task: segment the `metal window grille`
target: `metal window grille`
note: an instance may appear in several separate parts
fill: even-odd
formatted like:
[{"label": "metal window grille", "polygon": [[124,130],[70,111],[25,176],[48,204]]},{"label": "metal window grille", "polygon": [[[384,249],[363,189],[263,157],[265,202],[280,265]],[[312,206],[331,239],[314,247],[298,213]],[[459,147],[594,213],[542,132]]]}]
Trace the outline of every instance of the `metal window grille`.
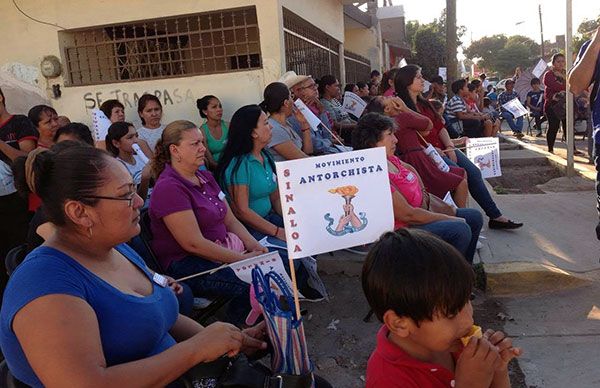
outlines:
[{"label": "metal window grille", "polygon": [[126,81],[156,79],[218,73],[261,68],[260,41],[256,10],[254,6],[237,9],[216,11],[132,22],[129,23],[64,31],[58,32],[66,70],[66,85],[71,86],[102,84]]},{"label": "metal window grille", "polygon": [[297,74],[308,75],[312,75],[315,79],[330,73],[340,79],[339,48],[340,42],[339,42],[312,24],[296,15],[283,7],[284,35],[285,45],[286,69],[295,71]]},{"label": "metal window grille", "polygon": [[370,78],[371,67],[369,59],[346,50],[344,52],[345,69],[346,79],[346,83],[355,83],[361,81],[367,82]]}]

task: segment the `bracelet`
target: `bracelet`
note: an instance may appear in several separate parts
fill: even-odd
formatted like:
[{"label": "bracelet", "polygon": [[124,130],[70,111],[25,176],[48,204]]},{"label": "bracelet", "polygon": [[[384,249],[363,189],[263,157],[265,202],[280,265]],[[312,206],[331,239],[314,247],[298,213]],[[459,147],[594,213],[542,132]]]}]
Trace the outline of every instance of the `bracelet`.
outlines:
[{"label": "bracelet", "polygon": [[302,133],[303,132],[307,132],[306,131],[310,130],[310,127],[306,127],[308,128],[301,128]]},{"label": "bracelet", "polygon": [[272,237],[276,237],[278,233],[280,228],[279,228],[277,225],[275,234],[272,235]]}]

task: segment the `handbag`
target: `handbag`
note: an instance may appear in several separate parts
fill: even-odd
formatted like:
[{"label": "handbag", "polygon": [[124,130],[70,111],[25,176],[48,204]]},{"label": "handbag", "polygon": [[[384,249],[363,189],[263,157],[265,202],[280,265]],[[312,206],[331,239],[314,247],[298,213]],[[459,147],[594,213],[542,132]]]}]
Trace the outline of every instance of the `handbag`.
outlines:
[{"label": "handbag", "polygon": [[[307,347],[302,318],[296,316],[294,309],[294,301],[291,290],[281,276],[274,271],[264,274],[258,266],[252,270],[252,285],[256,298],[260,305],[266,324],[267,331],[273,350],[271,358],[271,367],[274,377],[279,378],[284,382],[285,378],[295,376],[304,383],[303,388],[309,388],[314,386],[313,367],[308,355]],[[285,384],[281,386],[288,388]]]},{"label": "handbag", "polygon": [[450,216],[456,216],[456,208],[448,204],[434,194],[428,193],[429,197],[429,210],[435,213],[444,214]]}]

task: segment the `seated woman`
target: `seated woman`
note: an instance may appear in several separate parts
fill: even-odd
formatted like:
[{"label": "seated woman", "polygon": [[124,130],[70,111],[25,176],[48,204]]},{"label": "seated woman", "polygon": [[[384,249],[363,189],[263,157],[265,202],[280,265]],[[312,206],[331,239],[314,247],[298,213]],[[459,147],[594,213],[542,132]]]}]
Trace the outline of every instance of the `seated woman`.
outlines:
[{"label": "seated woman", "polygon": [[124,106],[121,102],[116,99],[112,99],[105,101],[101,104],[99,108],[106,116],[112,123],[125,121],[125,115]]},{"label": "seated woman", "polygon": [[394,85],[396,75],[400,68],[394,67],[383,74],[381,83],[379,86],[379,91],[382,96],[387,97],[392,97],[396,95],[395,88],[395,83]]},{"label": "seated woman", "polygon": [[88,146],[74,146],[57,153],[50,151],[33,152],[28,158],[27,185],[41,197],[49,219],[56,227],[56,231],[43,245],[32,252],[11,276],[5,293],[0,316],[0,344],[13,376],[29,386],[96,386],[115,387],[138,386],[164,386],[175,380],[196,364],[217,359],[225,354],[232,355],[247,347],[264,348],[265,344],[249,336],[258,334],[258,327],[244,332],[226,323],[216,323],[205,328],[194,321],[177,313],[177,303],[173,289],[154,282],[155,277],[139,256],[124,243],[140,232],[139,212],[143,202],[136,193],[131,176],[122,164],[102,151]]},{"label": "seated woman", "polygon": [[131,175],[136,186],[138,195],[145,201],[148,193],[150,181],[152,177],[152,170],[147,158],[143,154],[139,154],[134,150],[133,145],[138,143],[138,135],[134,127],[131,123],[123,122],[115,122],[108,128],[108,132],[105,139],[106,148],[109,153],[123,163]]},{"label": "seated woman", "polygon": [[[272,127],[272,137],[268,144],[268,148],[275,161],[280,161],[304,158],[313,153],[312,141],[310,132],[311,128],[302,114],[295,106],[289,88],[284,84],[279,82],[275,82],[268,85],[264,91],[264,100],[261,104],[261,108],[269,114],[268,120]],[[293,116],[300,124],[302,137],[298,136],[288,119]]]},{"label": "seated woman", "polygon": [[[229,208],[224,195],[210,172],[198,170],[204,162],[205,150],[202,133],[192,122],[180,120],[168,124],[157,144],[156,153],[152,162],[154,175],[158,177],[150,200],[149,213],[153,237],[152,247],[162,265],[172,277],[178,278],[216,268],[224,263],[231,263],[267,252],[236,218]],[[237,323],[241,323],[250,309],[249,298],[249,285],[238,278],[229,267],[211,274],[198,277],[186,281],[196,295],[206,297],[231,297],[228,314],[228,320]]]},{"label": "seated woman", "polygon": [[424,186],[418,173],[413,167],[394,156],[397,140],[394,134],[394,122],[389,118],[377,113],[369,113],[361,117],[353,134],[353,146],[355,150],[378,147],[385,147],[387,157],[395,223],[395,229],[406,227],[423,229],[432,232],[452,245],[463,254],[468,262],[472,263],[479,235],[483,223],[481,214],[475,209],[451,207],[428,192]]},{"label": "seated woman", "polygon": [[138,112],[142,125],[138,130],[139,139],[145,142],[148,146],[148,150],[144,149],[143,145],[144,143],[140,142],[140,146],[145,154],[151,158],[155,150],[156,144],[160,138],[165,127],[161,122],[163,113],[161,101],[156,96],[149,94],[143,94],[138,101]]},{"label": "seated woman", "polygon": [[59,127],[57,113],[55,109],[46,105],[37,105],[30,109],[27,116],[37,130],[39,135],[37,142],[37,147],[47,149],[51,147],[54,143],[54,135]]},{"label": "seated woman", "polygon": [[265,114],[258,105],[246,105],[234,113],[231,123],[230,140],[223,153],[223,162],[216,173],[216,177],[228,196],[234,213],[247,227],[249,232],[258,240],[270,236],[276,239],[273,243],[280,246],[285,246],[286,237],[281,214],[281,206],[276,177],[275,163],[265,148],[270,141],[272,136],[271,126]]},{"label": "seated woman", "polygon": [[226,122],[222,119],[223,113],[223,108],[219,99],[212,95],[207,95],[197,100],[196,103],[200,116],[206,121],[199,127],[204,134],[205,147],[207,148],[206,157],[208,164],[208,168],[212,170],[216,169],[224,149],[227,143],[229,130]]},{"label": "seated woman", "polygon": [[468,188],[463,169],[456,167],[450,167],[448,172],[441,171],[424,151],[428,144],[424,141],[423,137],[428,135],[434,124],[426,117],[410,110],[399,97],[388,97],[376,96],[367,106],[364,112],[372,112],[381,113],[395,118],[397,129],[395,133],[398,140],[397,151],[403,161],[413,166],[420,175],[427,190],[442,199],[450,191],[455,203],[460,207],[465,207],[468,195]]},{"label": "seated woman", "polygon": [[346,144],[350,144],[351,140],[351,134],[353,129],[356,125],[356,121],[351,118],[345,110],[340,102],[340,98],[342,98],[339,81],[332,75],[325,75],[318,80],[318,89],[321,102],[328,113],[333,123],[333,130],[337,132],[342,138]]},{"label": "seated woman", "polygon": [[59,143],[68,140],[74,141],[78,141],[89,145],[94,146],[94,140],[92,136],[91,132],[88,126],[84,124],[76,122],[73,122],[59,128],[56,132],[54,138],[54,143]]},{"label": "seated woman", "polygon": [[398,85],[397,94],[408,108],[430,119],[432,123],[431,133],[424,137],[426,141],[435,147],[449,166],[463,167],[467,175],[468,190],[473,198],[481,207],[489,218],[489,227],[495,229],[513,229],[521,227],[522,223],[514,222],[503,216],[486,187],[480,170],[459,150],[454,147],[459,144],[463,146],[468,138],[463,137],[453,141],[444,125],[442,115],[444,109],[440,112],[435,109],[431,102],[423,98],[416,88],[407,87],[404,85],[412,85],[419,74],[420,69],[414,65],[408,65],[400,69],[397,79]]}]

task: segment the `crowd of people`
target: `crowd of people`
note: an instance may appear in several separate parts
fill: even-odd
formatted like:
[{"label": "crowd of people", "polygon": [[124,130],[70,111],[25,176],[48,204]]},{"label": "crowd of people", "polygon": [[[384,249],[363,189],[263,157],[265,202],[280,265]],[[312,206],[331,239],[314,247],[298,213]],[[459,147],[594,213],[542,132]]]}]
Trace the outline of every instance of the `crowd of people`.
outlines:
[{"label": "crowd of people", "polygon": [[[485,111],[484,82],[459,80],[452,84],[453,98],[447,99],[444,80],[437,77],[426,94],[420,67],[410,65],[383,73],[374,70],[369,81],[344,86],[368,102],[362,117],[349,116],[341,104],[342,88],[337,77],[328,74],[318,79],[290,71],[264,89],[263,102],[238,108],[227,123],[219,97],[208,95],[196,100],[201,125],[185,120],[162,123],[163,106],[157,97],[147,94],[139,98],[137,112],[142,125],[136,128],[126,117],[123,104],[117,100],[105,101],[100,108],[111,122],[105,137],[94,139],[87,125],[70,121],[45,104],[33,107],[27,116],[9,114],[0,89],[0,223],[4,237],[0,253],[3,259],[10,249],[25,242],[29,254],[12,274],[5,289],[0,318],[0,347],[15,378],[29,385],[95,385],[107,386],[168,385],[195,365],[242,352],[252,353],[266,348],[264,323],[241,330],[250,309],[250,287],[227,268],[179,283],[175,280],[275,250],[286,259],[286,238],[275,170],[275,162],[384,146],[386,151],[396,233],[385,234],[375,245],[351,250],[367,254],[362,286],[375,313],[384,323],[367,377],[367,386],[381,386],[390,367],[378,352],[392,343],[405,350],[401,357],[439,363],[456,374],[456,381],[489,381],[505,386],[507,362],[519,353],[501,333],[487,332],[482,340],[472,340],[455,361],[448,352],[472,325],[471,293],[473,261],[484,219],[479,211],[468,207],[469,193],[485,212],[490,229],[517,229],[523,225],[504,216],[489,193],[478,168],[461,152],[469,136],[494,136],[499,127],[499,118]],[[178,301],[185,286],[197,297],[229,299],[224,322],[203,327],[180,312]],[[160,285],[131,241],[139,235],[142,214],[148,214],[152,250],[168,279],[168,286]],[[419,350],[444,353],[444,359],[426,359],[408,349],[433,332],[441,340]],[[300,292],[309,299],[321,296],[309,284],[306,268],[299,261],[295,268]],[[322,121],[314,129],[293,102],[298,98]],[[403,298],[396,284],[403,277],[418,290]],[[425,151],[431,147],[448,168],[442,170]],[[396,307],[394,297],[417,305]],[[393,260],[405,251],[407,267]],[[434,330],[450,322],[452,327],[442,335]],[[424,284],[436,284],[437,290],[423,290]],[[454,205],[441,200],[450,192]],[[259,242],[266,238],[270,243],[268,249]],[[477,377],[469,374],[483,365]],[[329,386],[320,379],[317,386]]]}]

